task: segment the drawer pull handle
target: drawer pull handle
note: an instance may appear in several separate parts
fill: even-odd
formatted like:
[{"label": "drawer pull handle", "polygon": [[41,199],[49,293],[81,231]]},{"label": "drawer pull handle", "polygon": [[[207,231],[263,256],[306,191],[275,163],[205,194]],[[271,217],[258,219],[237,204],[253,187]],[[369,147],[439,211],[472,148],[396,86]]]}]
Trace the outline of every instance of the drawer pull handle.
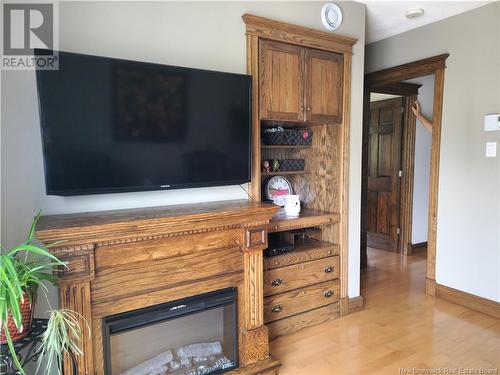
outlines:
[{"label": "drawer pull handle", "polygon": [[272,310],[272,312],[276,313],[280,313],[283,309],[282,305],[275,305],[277,306],[273,306],[271,310]]},{"label": "drawer pull handle", "polygon": [[283,282],[283,280],[279,278],[275,279],[271,281],[271,286],[275,286],[274,287],[281,285]]},{"label": "drawer pull handle", "polygon": [[330,298],[334,295],[334,291],[330,290],[329,290],[325,292],[324,293],[324,297],[326,298]]},{"label": "drawer pull handle", "polygon": [[326,268],[325,266],[324,272],[327,273],[332,273],[334,270],[334,266],[327,266]]}]

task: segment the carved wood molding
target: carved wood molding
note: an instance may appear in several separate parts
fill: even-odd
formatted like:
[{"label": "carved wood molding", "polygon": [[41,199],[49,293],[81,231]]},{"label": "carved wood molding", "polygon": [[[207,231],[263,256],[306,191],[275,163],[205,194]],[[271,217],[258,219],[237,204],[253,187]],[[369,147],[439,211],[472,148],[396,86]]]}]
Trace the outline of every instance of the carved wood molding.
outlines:
[{"label": "carved wood molding", "polygon": [[263,298],[264,293],[263,280],[263,256],[262,251],[252,251],[244,253],[244,288],[246,299],[243,301],[245,313],[245,320],[244,324],[246,330],[251,330],[263,325],[264,321],[264,316],[263,307],[264,303]]},{"label": "carved wood molding", "polygon": [[207,203],[109,211],[76,214],[45,216],[41,217],[37,229],[37,238],[46,244],[63,239],[64,242],[59,249],[75,250],[82,247],[99,246],[105,246],[150,240],[174,236],[185,235],[243,227],[251,227],[267,224],[270,216],[277,212],[278,207],[273,205],[243,201],[229,201],[223,202]]},{"label": "carved wood molding", "polygon": [[431,57],[413,62],[393,67],[367,74],[365,77],[365,87],[370,89],[374,86],[379,86],[428,75],[433,74],[438,70],[446,68],[446,60],[449,56],[449,54],[443,54],[437,56]]},{"label": "carved wood molding", "polygon": [[265,39],[274,40],[297,45],[312,48],[335,52],[341,52],[347,54],[352,54],[352,47],[357,41],[357,39],[337,34],[330,33],[269,19],[248,14],[244,14],[242,18],[246,25],[246,34],[256,36]]},{"label": "carved wood molding", "polygon": [[405,96],[418,95],[419,88],[423,85],[403,82],[396,82],[394,83],[390,83],[383,85],[370,87],[370,92],[374,92],[383,94],[400,95]]}]

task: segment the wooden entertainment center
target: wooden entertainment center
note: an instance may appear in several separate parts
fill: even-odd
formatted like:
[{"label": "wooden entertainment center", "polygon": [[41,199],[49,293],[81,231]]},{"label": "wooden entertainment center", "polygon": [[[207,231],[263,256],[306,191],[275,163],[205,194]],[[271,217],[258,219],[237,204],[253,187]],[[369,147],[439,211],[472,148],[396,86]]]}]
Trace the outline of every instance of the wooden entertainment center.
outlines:
[{"label": "wooden entertainment center", "polygon": [[[239,367],[229,374],[276,374],[281,363],[269,355],[268,340],[348,313],[347,270],[348,173],[351,55],[355,39],[288,24],[246,14],[242,17],[246,25],[248,73],[252,75],[252,175],[249,200],[51,216],[41,217],[36,235],[44,243],[65,240],[51,251],[69,264],[61,271],[60,306],[78,311],[91,325],[92,337],[83,337],[83,356],[78,357],[79,375],[104,375],[103,319],[109,316],[230,287],[237,287],[238,313],[237,339]],[[286,175],[303,204],[299,217],[288,217],[278,213],[278,206],[263,202],[262,189],[267,179],[276,174]],[[288,129],[313,129],[313,142],[307,146],[281,145],[264,145],[261,138],[264,130],[275,125]],[[293,252],[264,259],[263,250],[268,246],[268,234],[298,231],[302,232]],[[263,159],[298,159],[305,159],[305,171],[266,174],[260,170]]]},{"label": "wooden entertainment center", "polygon": [[[304,241],[296,246],[294,252],[264,259],[264,294],[265,322],[272,338],[346,314],[350,311],[347,286],[348,248],[347,228],[348,220],[348,177],[352,47],[356,43],[356,39],[288,24],[246,14],[242,16],[246,25],[248,73],[253,76],[253,130],[251,196],[254,201],[264,200],[263,186],[271,176],[281,174],[291,181],[294,194],[300,195],[302,210],[298,218],[274,217],[269,232],[287,232],[306,228]],[[286,129],[312,129],[312,144],[302,145],[271,145],[264,143],[263,136],[265,130],[277,126]],[[267,173],[261,170],[262,160],[305,159],[304,171]]]},{"label": "wooden entertainment center", "polygon": [[[267,247],[267,231],[271,218],[279,208],[274,205],[244,201],[228,201],[211,203],[49,216],[42,217],[37,228],[37,238],[46,244],[62,239],[66,240],[51,251],[69,265],[61,271],[60,306],[76,310],[91,325],[92,337],[83,336],[83,356],[78,356],[79,375],[105,375],[105,362],[103,346],[103,319],[110,316],[230,287],[237,287],[238,333],[238,352],[239,368],[229,374],[274,374],[280,363],[269,355],[267,327],[263,325],[263,249]],[[71,367],[65,366],[66,374],[70,375]]]}]

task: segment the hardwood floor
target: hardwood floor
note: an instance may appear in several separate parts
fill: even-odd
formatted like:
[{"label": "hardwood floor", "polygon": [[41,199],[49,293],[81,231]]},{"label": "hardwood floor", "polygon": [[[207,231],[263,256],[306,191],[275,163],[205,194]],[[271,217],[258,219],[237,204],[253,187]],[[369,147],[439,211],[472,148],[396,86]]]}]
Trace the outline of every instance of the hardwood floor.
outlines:
[{"label": "hardwood floor", "polygon": [[[404,257],[392,252],[368,249],[368,269],[361,271],[362,294],[365,299],[365,310],[345,317],[302,330],[296,333],[278,338],[271,343],[271,353],[283,363],[279,375],[311,374],[315,375],[330,374],[379,374],[428,373],[432,372],[412,372],[413,368],[422,369],[440,368],[463,369],[474,369],[478,372],[454,372],[459,373],[480,373],[481,368],[497,368],[495,374],[500,373],[500,320],[473,311],[455,304],[425,296],[425,278],[426,259],[420,254]],[[401,368],[408,368],[409,372],[402,372]]]}]

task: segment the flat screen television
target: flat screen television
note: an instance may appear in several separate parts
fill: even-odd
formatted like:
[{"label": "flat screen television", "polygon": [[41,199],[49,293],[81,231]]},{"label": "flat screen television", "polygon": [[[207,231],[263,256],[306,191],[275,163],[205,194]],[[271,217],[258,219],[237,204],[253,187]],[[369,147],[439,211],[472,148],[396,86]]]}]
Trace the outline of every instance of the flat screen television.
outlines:
[{"label": "flat screen television", "polygon": [[[63,196],[242,184],[250,180],[251,100],[251,76],[203,70],[63,52],[59,52],[59,70],[36,70],[46,187],[47,194]],[[35,54],[40,55],[47,51],[37,50]]]}]

